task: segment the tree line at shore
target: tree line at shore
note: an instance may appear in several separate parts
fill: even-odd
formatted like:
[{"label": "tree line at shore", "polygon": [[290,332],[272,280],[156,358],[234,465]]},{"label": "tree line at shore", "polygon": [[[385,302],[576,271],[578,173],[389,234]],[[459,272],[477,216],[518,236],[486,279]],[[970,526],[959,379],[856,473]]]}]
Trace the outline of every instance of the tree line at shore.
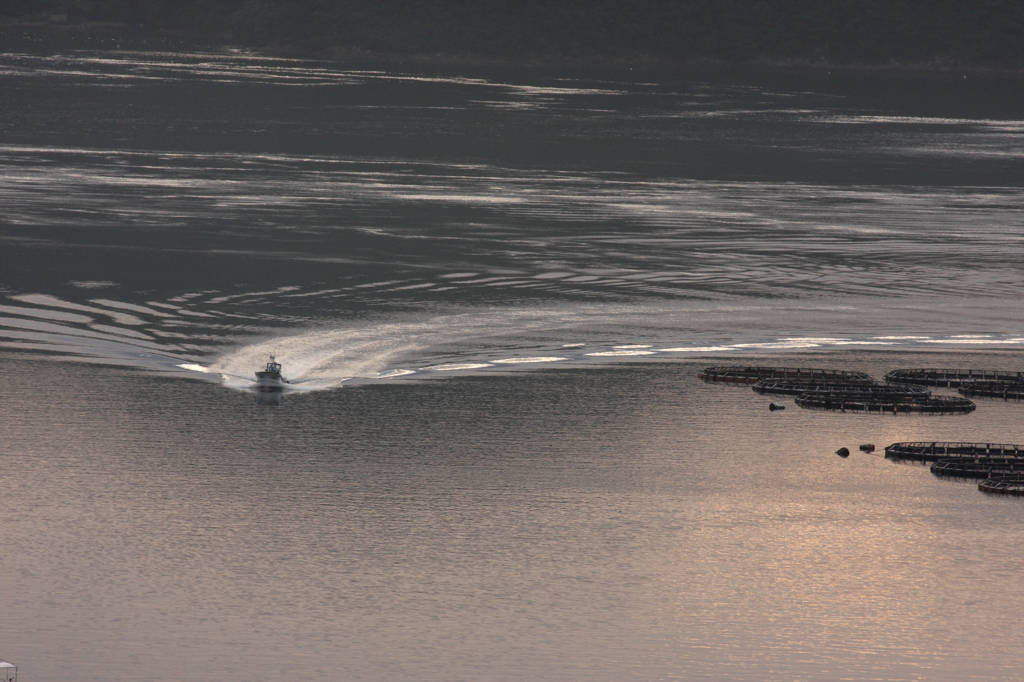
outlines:
[{"label": "tree line at shore", "polygon": [[971,66],[1024,67],[1024,0],[487,0],[173,0],[3,0],[0,4],[0,22],[52,21],[121,23],[147,30],[169,30],[231,35],[233,40],[255,46],[321,52],[363,51],[403,55],[419,54],[511,59],[647,60],[661,62],[721,61],[744,62],[759,60],[841,64],[932,64],[936,66]]}]

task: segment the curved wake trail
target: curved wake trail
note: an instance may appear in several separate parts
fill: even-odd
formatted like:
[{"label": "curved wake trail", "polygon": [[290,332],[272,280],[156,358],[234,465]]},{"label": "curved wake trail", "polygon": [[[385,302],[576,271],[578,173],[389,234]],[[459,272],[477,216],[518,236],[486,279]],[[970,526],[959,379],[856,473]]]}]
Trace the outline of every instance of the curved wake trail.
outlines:
[{"label": "curved wake trail", "polygon": [[[540,339],[551,339],[544,345],[557,347],[560,339],[582,320],[580,315],[559,310],[545,311],[505,311],[465,312],[420,319],[390,321],[359,327],[311,330],[301,334],[272,338],[240,348],[218,359],[207,370],[228,375],[246,375],[264,363],[269,355],[274,355],[284,364],[287,376],[300,387],[306,385],[328,388],[349,380],[388,378],[449,366],[454,369],[472,369],[492,366],[496,362],[515,364],[524,349],[537,349]],[[559,356],[528,359],[540,362],[566,359]],[[511,353],[514,357],[493,357],[496,349],[503,351],[503,356]]]},{"label": "curved wake trail", "polygon": [[[0,347],[69,360],[123,365],[216,381],[235,389],[254,389],[254,374],[273,354],[283,365],[292,391],[316,391],[352,383],[534,368],[541,366],[576,366],[637,360],[874,348],[913,350],[1022,348],[1024,337],[999,306],[979,306],[977,301],[882,299],[810,302],[742,298],[730,302],[702,300],[449,308],[446,312],[394,314],[345,323],[327,320],[314,327],[284,329],[281,325],[310,324],[309,318],[256,317],[232,309],[233,299],[212,291],[141,304],[98,298],[77,302],[42,294],[14,295],[0,306]],[[296,286],[244,294],[264,299],[295,294]],[[931,311],[941,302],[948,316],[936,320]],[[948,317],[956,314],[959,324],[949,325]]]},{"label": "curved wake trail", "polygon": [[731,329],[725,330],[714,321],[724,315],[720,307],[630,306],[601,305],[526,309],[475,309],[428,317],[412,316],[338,328],[323,328],[269,338],[236,349],[215,360],[205,371],[222,374],[226,387],[251,388],[253,372],[273,354],[282,365],[295,390],[304,391],[334,388],[349,383],[510,370],[546,366],[577,366],[626,361],[872,348],[898,350],[947,350],[951,348],[1019,348],[1024,345],[1024,335],[1005,333],[918,334],[894,333],[884,327],[856,334],[828,335],[816,332],[824,310],[806,309],[801,314],[814,320],[809,330],[791,310],[794,334],[782,336],[751,331],[736,333],[735,319],[744,315],[765,316],[762,306],[731,308]]}]

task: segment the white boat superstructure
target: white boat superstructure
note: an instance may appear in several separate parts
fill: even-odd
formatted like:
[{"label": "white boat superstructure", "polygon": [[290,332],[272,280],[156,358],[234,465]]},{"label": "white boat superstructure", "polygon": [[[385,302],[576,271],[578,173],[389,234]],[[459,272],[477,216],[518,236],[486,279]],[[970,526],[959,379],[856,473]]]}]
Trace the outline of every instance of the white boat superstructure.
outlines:
[{"label": "white boat superstructure", "polygon": [[275,356],[272,355],[264,370],[255,372],[257,390],[266,391],[276,391],[283,390],[289,382],[281,373],[282,368],[281,364],[276,362]]}]

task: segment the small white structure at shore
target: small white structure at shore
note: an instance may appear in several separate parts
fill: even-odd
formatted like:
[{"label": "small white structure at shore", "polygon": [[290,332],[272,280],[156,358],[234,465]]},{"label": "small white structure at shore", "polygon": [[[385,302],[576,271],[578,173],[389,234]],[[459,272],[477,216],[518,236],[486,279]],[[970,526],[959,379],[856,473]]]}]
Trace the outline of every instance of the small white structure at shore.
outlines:
[{"label": "small white structure at shore", "polygon": [[3,682],[17,682],[17,666],[9,662],[0,659],[0,679]]}]

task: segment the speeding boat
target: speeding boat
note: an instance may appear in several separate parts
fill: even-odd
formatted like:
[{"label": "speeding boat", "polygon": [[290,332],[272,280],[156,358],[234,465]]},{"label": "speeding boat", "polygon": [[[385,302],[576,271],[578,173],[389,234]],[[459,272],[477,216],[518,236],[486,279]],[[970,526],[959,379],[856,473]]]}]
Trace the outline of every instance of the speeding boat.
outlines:
[{"label": "speeding boat", "polygon": [[281,372],[282,366],[275,361],[275,357],[272,354],[264,370],[255,372],[256,380],[256,389],[262,391],[282,391],[289,382],[282,376]]}]

